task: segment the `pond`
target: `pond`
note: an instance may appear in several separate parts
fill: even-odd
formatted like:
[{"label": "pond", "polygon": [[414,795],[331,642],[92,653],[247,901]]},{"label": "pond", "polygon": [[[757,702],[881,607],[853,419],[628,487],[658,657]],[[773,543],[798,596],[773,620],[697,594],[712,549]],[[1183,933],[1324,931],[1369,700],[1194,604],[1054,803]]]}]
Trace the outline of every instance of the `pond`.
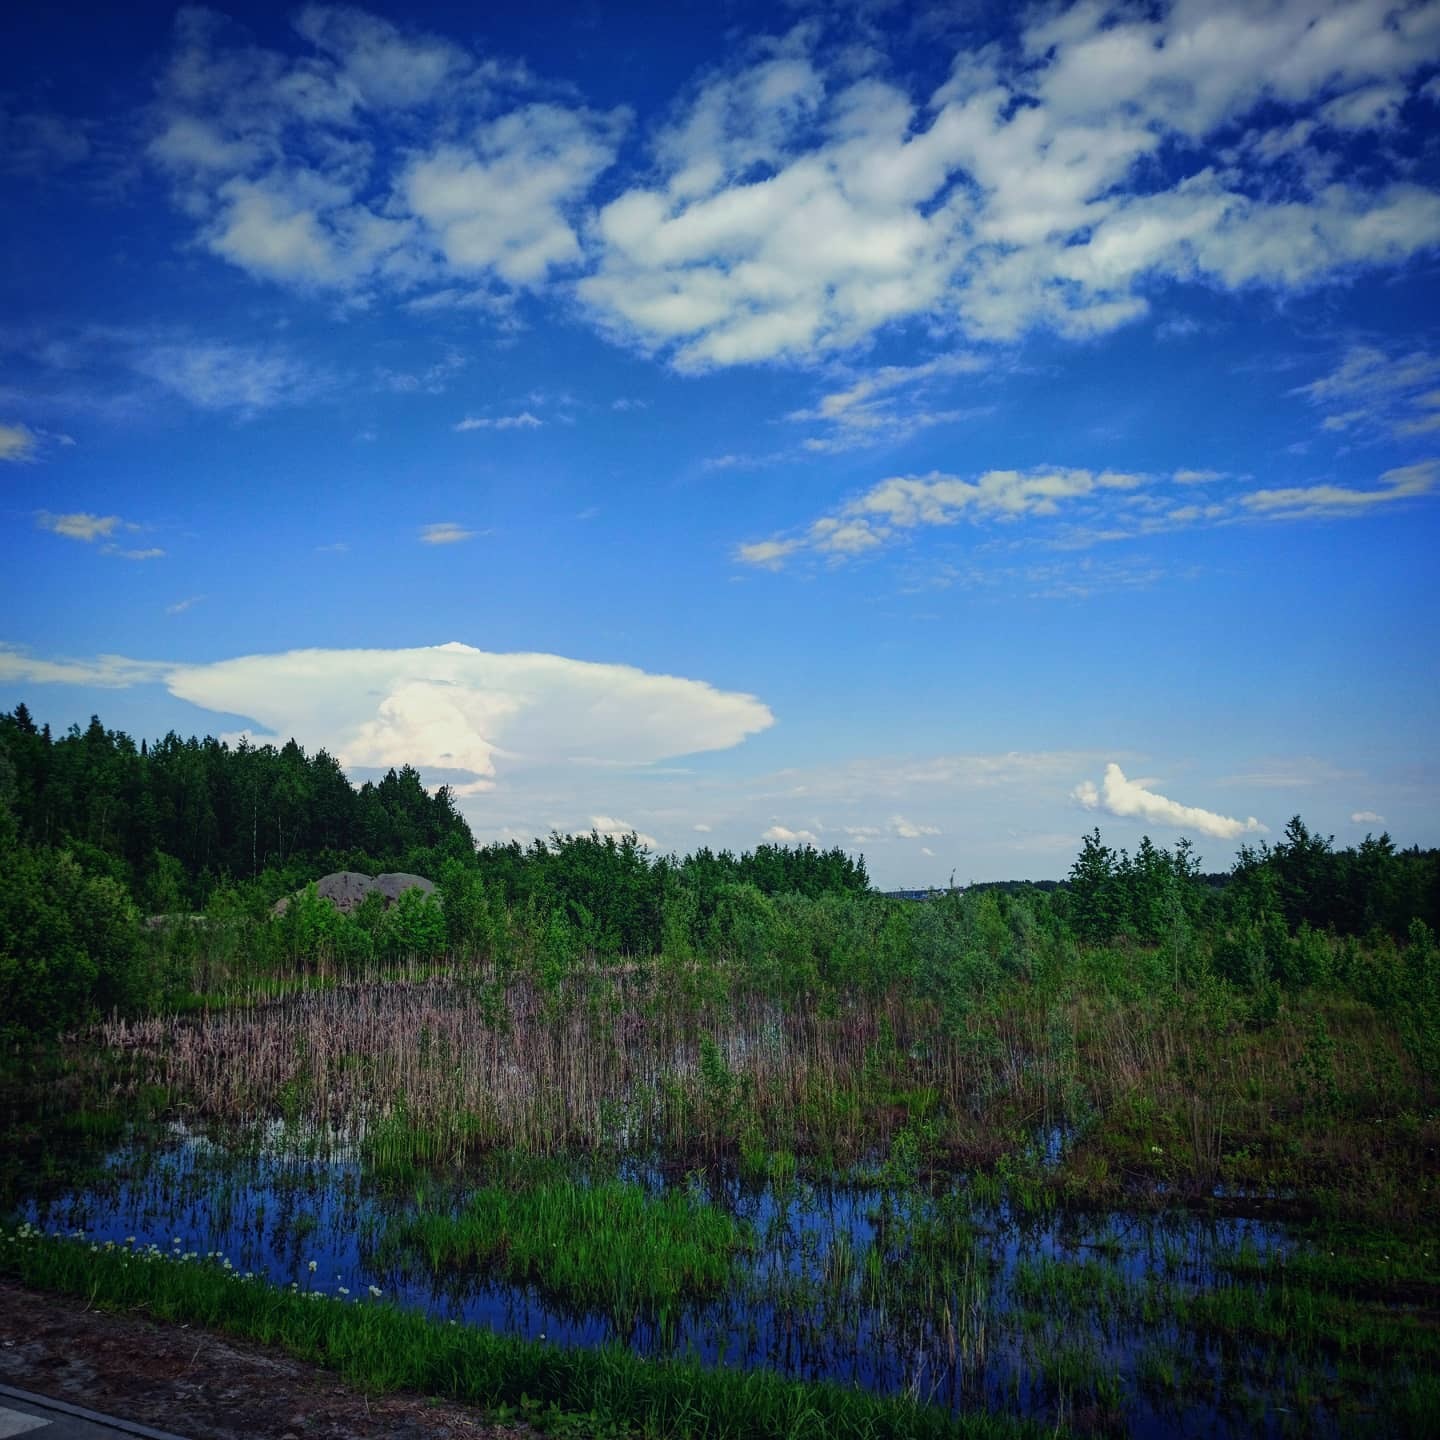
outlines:
[{"label": "pond", "polygon": [[[1276,1223],[1173,1212],[1080,1214],[1019,1205],[1005,1189],[952,1179],[931,1184],[809,1183],[789,1177],[756,1182],[719,1169],[683,1173],[650,1163],[520,1166],[513,1160],[399,1187],[374,1184],[344,1136],[297,1135],[278,1125],[225,1139],[177,1124],[154,1132],[133,1131],[75,1186],[63,1184],[24,1200],[20,1214],[39,1228],[225,1262],[281,1285],[387,1302],[565,1347],[619,1341],[646,1355],[694,1355],[711,1364],[769,1368],[799,1379],[830,1379],[960,1409],[977,1408],[1121,1429],[1138,1436],[1344,1433],[1356,1427],[1376,1399],[1434,1361],[1404,1308],[1358,1300],[1307,1261],[1307,1245]],[[722,1285],[683,1287],[663,1303],[624,1308],[548,1280],[544,1258],[518,1281],[499,1247],[488,1261],[441,1263],[407,1237],[422,1214],[449,1223],[480,1195],[559,1187],[608,1186],[640,1191],[643,1206],[683,1197],[686,1215],[722,1215],[733,1240]],[[1346,1341],[1362,1311],[1394,1323],[1378,1355]],[[576,1248],[598,1238],[574,1232]]]}]

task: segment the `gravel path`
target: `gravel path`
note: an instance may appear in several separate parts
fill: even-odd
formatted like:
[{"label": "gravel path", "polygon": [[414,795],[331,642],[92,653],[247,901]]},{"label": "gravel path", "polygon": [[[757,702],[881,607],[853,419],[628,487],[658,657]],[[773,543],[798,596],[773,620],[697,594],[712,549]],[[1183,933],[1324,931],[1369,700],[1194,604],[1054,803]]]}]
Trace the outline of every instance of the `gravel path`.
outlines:
[{"label": "gravel path", "polygon": [[163,1325],[134,1313],[116,1314],[89,1309],[83,1302],[0,1284],[0,1382],[199,1440],[392,1440],[533,1440],[535,1432],[524,1426],[487,1424],[476,1412],[454,1403],[405,1394],[370,1397],[338,1382],[334,1374],[250,1344],[183,1327]]}]

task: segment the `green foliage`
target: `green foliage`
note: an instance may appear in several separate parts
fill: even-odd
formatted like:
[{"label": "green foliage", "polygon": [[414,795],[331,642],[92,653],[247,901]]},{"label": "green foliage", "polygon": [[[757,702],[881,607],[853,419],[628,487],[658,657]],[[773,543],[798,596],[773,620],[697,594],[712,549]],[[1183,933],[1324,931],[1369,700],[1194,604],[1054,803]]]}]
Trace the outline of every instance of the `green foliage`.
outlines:
[{"label": "green foliage", "polygon": [[113,1009],[135,1010],[149,999],[149,974],[143,962],[138,916],[123,887],[109,876],[89,876],[67,852],[19,844],[14,819],[0,803],[0,851],[6,858],[0,869],[0,1033],[50,1035]]},{"label": "green foliage", "polygon": [[384,953],[393,958],[419,957],[434,958],[445,952],[447,941],[447,923],[442,901],[418,888],[410,888],[402,892],[384,913],[378,927],[378,941]]}]

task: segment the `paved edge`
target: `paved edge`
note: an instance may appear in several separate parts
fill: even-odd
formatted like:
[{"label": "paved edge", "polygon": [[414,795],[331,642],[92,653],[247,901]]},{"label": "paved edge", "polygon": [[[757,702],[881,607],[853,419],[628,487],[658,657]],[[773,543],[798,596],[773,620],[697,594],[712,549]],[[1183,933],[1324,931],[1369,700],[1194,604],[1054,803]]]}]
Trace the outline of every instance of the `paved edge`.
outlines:
[{"label": "paved edge", "polygon": [[7,1398],[81,1419],[147,1440],[185,1440],[171,1432],[158,1430],[139,1423],[121,1419],[53,1398],[0,1383],[0,1398]]}]

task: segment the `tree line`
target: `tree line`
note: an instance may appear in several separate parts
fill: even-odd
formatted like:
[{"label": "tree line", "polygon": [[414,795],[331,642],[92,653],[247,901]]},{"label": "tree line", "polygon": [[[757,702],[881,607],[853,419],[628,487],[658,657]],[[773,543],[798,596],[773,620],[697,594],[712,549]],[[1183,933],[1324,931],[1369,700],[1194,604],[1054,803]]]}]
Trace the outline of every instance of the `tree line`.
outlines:
[{"label": "tree line", "polygon": [[[1113,963],[1179,987],[1212,978],[1273,999],[1281,986],[1340,982],[1371,998],[1429,995],[1440,914],[1440,851],[1398,850],[1387,834],[1341,850],[1294,818],[1277,844],[1241,848],[1228,875],[1206,874],[1187,840],[1167,850],[1144,837],[1132,855],[1088,834],[1065,882],[971,887],[919,902],[886,898],[871,888],[863,858],[807,845],[655,855],[634,836],[580,834],[479,847],[445,787],[429,793],[411,766],[355,788],[327,752],[169,735],[151,745],[92,721],[55,739],[22,705],[0,721],[0,1030],[55,1031],[96,1013],[176,1002],[222,957],[230,975],[265,975],[417,957],[525,973],[549,983],[586,959],[712,961],[789,992],[919,989],[958,1013],[1005,978],[1033,978],[1101,950],[1130,958]],[[378,898],[347,918],[305,891],[308,882],[336,869],[415,871],[439,882],[434,899],[412,892],[388,910]],[[281,920],[270,918],[275,899],[299,893]],[[146,927],[145,915],[171,915],[171,923]]]}]

